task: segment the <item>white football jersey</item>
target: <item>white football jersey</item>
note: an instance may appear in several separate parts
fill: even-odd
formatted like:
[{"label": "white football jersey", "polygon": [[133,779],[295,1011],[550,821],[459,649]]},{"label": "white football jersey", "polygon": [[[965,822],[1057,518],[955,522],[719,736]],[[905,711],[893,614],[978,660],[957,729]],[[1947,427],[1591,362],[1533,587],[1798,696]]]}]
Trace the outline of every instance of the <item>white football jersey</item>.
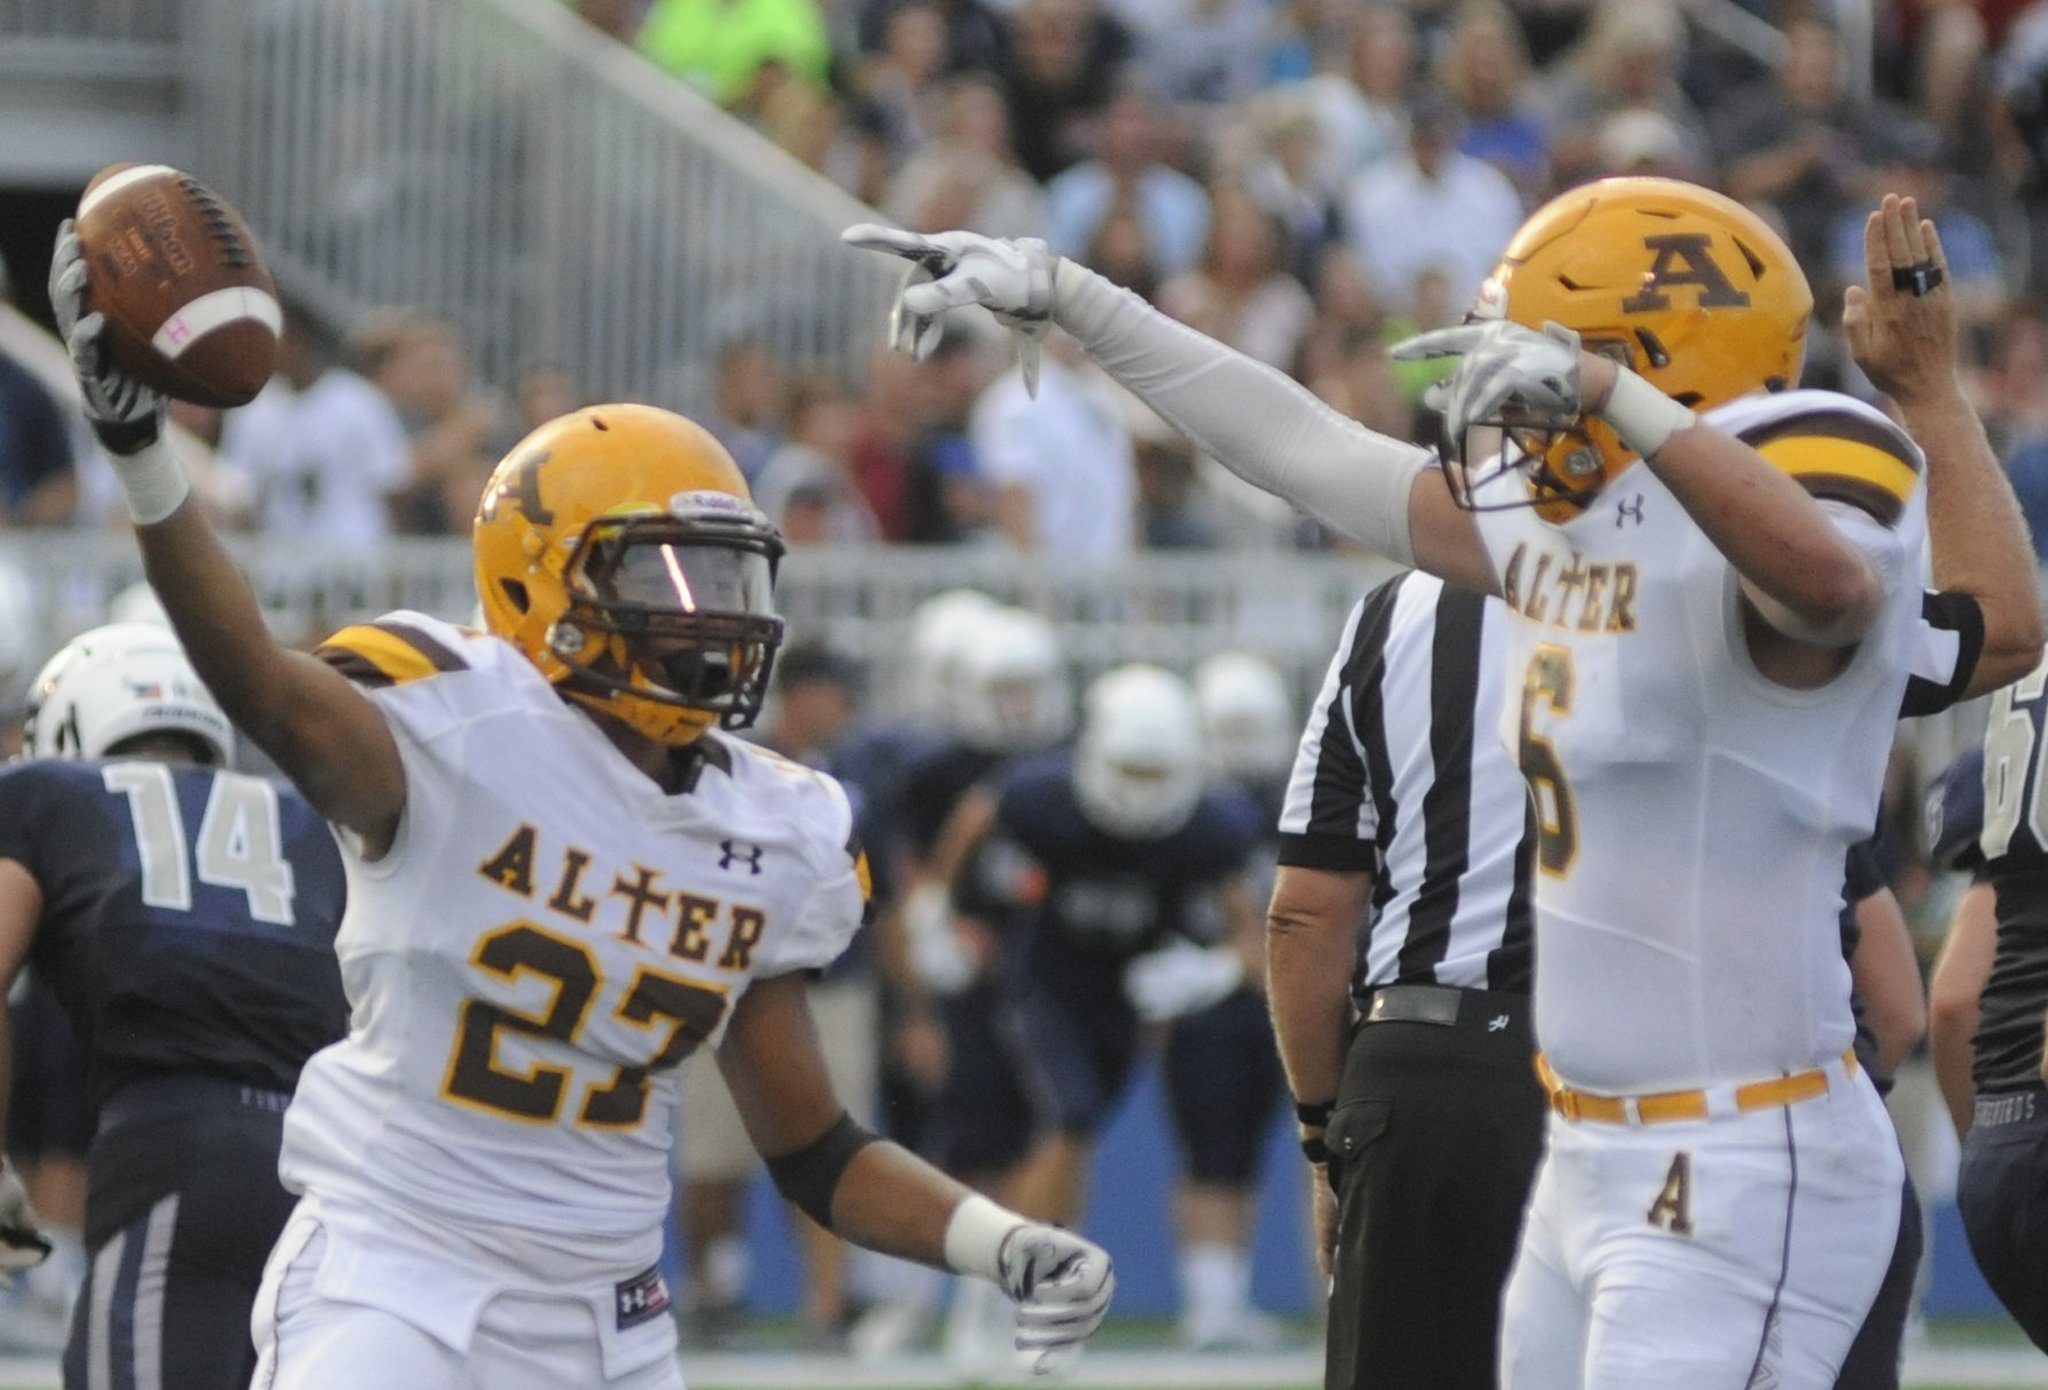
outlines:
[{"label": "white football jersey", "polygon": [[447,1227],[536,1282],[643,1268],[658,1259],[670,1200],[670,1152],[682,1059],[716,1040],[751,980],[829,965],[863,919],[867,880],[844,791],[829,778],[740,741],[704,735],[693,788],[671,796],[642,774],[512,646],[414,613],[400,613],[335,635],[320,653],[365,688],[392,729],[406,769],[407,801],[395,845],[375,863],[347,850],[348,909],[336,943],[353,1013],[349,1035],[308,1062],[286,1120],[281,1172],[289,1188]]},{"label": "white football jersey", "polygon": [[1737,573],[1648,466],[1623,471],[1584,514],[1557,526],[1522,508],[1476,514],[1512,614],[1502,735],[1529,782],[1539,820],[1535,1030],[1553,1068],[1571,1084],[1598,1092],[1639,1093],[1748,1081],[1838,1058],[1851,1042],[1850,980],[1837,935],[1847,846],[1870,835],[1918,626],[1925,521],[1918,449],[1879,412],[1833,393],[1807,391],[1746,398],[1705,415],[1826,496],[1851,496],[1883,515],[1884,525],[1844,502],[1823,502],[1883,575],[1884,612],[1838,677],[1816,690],[1790,690],[1760,675],[1749,657]]}]

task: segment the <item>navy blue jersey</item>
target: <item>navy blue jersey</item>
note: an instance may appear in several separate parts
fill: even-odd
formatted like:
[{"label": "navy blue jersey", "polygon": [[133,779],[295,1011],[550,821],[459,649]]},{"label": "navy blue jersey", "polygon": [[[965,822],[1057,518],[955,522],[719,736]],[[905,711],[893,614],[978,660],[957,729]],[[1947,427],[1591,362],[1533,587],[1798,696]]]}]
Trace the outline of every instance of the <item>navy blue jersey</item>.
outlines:
[{"label": "navy blue jersey", "polygon": [[128,1080],[171,1073],[207,1075],[268,1090],[290,1091],[307,1056],[344,1033],[349,1016],[333,946],[346,895],[340,858],[326,825],[297,793],[247,775],[139,760],[87,763],[36,760],[0,768],[0,856],[22,864],[40,885],[44,905],[29,959],[78,1024],[91,1061],[95,1105]]},{"label": "navy blue jersey", "polygon": [[[2048,842],[2048,786],[2043,786],[2044,716],[2048,716],[2048,661],[2022,680],[1993,694],[1985,743],[1981,802],[1983,873],[1996,889],[1997,939],[1992,969],[1980,1000],[1980,1022],[1975,1038],[1974,1082],[1979,1091],[2006,1091],[2038,1085],[2042,1051],[2042,1016],[2048,1005]],[[1958,794],[1943,809],[1943,838],[1950,839],[1967,824],[1971,809],[1968,794]]]},{"label": "navy blue jersey", "polygon": [[1256,802],[1235,786],[1206,789],[1188,823],[1170,835],[1150,840],[1122,838],[1098,829],[1083,816],[1072,786],[1073,754],[1057,752],[1031,758],[1007,769],[999,780],[996,825],[963,872],[981,879],[979,893],[1009,901],[1008,920],[1029,931],[1032,942],[1092,957],[1123,960],[1158,945],[1172,932],[1204,944],[1220,944],[1228,930],[1212,891],[1247,868],[1261,839],[1262,819]]},{"label": "navy blue jersey", "polygon": [[[1844,903],[1840,919],[1840,931],[1844,958],[1852,963],[1860,943],[1861,929],[1856,912],[1861,902],[1888,887],[1876,854],[1874,838],[1851,845],[1846,857]],[[1866,1020],[1866,1006],[1861,991],[1852,985],[1851,1005],[1856,1027],[1854,1045],[1859,1061],[1883,1090],[1888,1089],[1889,1079],[1881,1075],[1876,1067],[1877,1047],[1876,1039]]]},{"label": "navy blue jersey", "polygon": [[1005,755],[975,748],[963,742],[951,741],[927,749],[907,766],[902,785],[901,817],[907,843],[918,863],[929,859],[944,828],[959,803],[974,786],[997,772]]}]

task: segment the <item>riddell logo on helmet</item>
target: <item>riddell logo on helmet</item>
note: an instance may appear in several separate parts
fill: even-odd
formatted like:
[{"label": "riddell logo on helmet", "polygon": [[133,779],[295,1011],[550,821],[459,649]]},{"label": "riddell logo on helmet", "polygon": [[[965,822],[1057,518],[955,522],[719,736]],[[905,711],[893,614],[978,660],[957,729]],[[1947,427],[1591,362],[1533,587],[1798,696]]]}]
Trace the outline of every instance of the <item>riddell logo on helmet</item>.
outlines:
[{"label": "riddell logo on helmet", "polygon": [[746,503],[738,497],[719,491],[706,489],[680,492],[672,496],[669,501],[669,510],[674,513],[686,513],[694,511],[726,511],[738,515],[744,515],[749,509]]},{"label": "riddell logo on helmet", "polygon": [[1666,291],[1674,287],[1695,286],[1700,290],[1698,304],[1701,308],[1750,306],[1750,295],[1738,289],[1712,257],[1710,236],[1697,233],[1676,233],[1646,236],[1642,245],[1655,256],[1641,289],[1623,300],[1620,307],[1627,314],[1669,309],[1671,301]]}]

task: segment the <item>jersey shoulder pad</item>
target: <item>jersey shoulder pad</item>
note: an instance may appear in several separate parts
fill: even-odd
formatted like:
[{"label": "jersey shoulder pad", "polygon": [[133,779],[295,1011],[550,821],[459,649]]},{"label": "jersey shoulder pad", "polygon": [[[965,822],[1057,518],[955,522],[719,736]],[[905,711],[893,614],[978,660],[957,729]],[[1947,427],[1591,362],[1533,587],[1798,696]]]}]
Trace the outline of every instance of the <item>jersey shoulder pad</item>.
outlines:
[{"label": "jersey shoulder pad", "polygon": [[1891,526],[1897,523],[1920,481],[1925,461],[1919,448],[1904,430],[1873,406],[1837,392],[1802,390],[1740,401],[1722,409],[1729,413],[1725,421],[1707,418],[1741,438],[1781,470],[1801,481],[1815,496],[1850,502]]},{"label": "jersey shoulder pad", "polygon": [[82,790],[94,790],[102,787],[101,764],[50,758],[30,758],[0,765],[0,804],[18,801],[33,806],[39,802],[47,808],[47,798],[73,795]]},{"label": "jersey shoulder pad", "polygon": [[388,688],[476,667],[481,659],[487,663],[490,655],[479,648],[488,638],[419,613],[400,610],[372,621],[343,628],[316,648],[315,655],[359,685],[371,689]]},{"label": "jersey shoulder pad", "polygon": [[779,819],[797,828],[807,847],[830,844],[832,853],[817,857],[821,867],[830,862],[851,835],[853,816],[851,799],[841,783],[830,775],[764,747],[743,740],[707,733],[695,745],[705,770],[700,776],[716,771],[731,778],[737,790],[751,800],[763,801]]}]

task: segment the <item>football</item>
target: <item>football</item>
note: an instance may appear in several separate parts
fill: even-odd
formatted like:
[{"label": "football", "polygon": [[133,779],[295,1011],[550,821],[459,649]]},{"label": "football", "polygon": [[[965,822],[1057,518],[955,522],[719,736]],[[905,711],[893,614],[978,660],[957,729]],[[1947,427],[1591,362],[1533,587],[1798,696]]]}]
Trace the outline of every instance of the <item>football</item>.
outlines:
[{"label": "football", "polygon": [[89,271],[89,309],[106,313],[109,344],[117,364],[137,379],[180,400],[213,407],[241,406],[253,398],[272,374],[282,317],[274,286],[245,223],[236,210],[190,175],[163,165],[116,164],[100,171],[85,188],[75,223]]}]

